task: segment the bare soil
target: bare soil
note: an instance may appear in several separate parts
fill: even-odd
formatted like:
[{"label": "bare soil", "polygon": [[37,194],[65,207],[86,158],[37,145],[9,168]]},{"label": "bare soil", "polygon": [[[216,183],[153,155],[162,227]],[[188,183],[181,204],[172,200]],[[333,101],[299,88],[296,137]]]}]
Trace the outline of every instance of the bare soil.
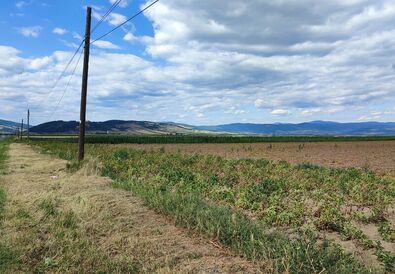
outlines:
[{"label": "bare soil", "polygon": [[[51,230],[44,230],[49,219],[40,215],[37,206],[42,201],[50,197],[62,211],[73,213],[79,221],[78,226],[99,253],[119,262],[133,262],[138,268],[138,273],[260,273],[262,268],[233,254],[225,248],[206,239],[173,225],[171,220],[150,210],[137,198],[130,193],[122,190],[113,189],[109,179],[95,175],[95,162],[75,174],[71,174],[66,171],[66,162],[34,151],[28,146],[21,144],[12,144],[9,153],[10,157],[8,161],[9,173],[0,180],[7,193],[6,214],[1,239],[6,239],[13,246],[25,251],[21,259],[24,265],[14,272],[30,271],[43,260],[48,260],[45,256],[46,250],[57,248],[60,255],[53,260],[59,259],[68,247],[53,247],[51,244],[58,235],[51,235]],[[70,262],[69,272],[92,273],[96,272],[95,266],[98,262],[83,265],[85,250],[75,249],[76,262]],[[22,209],[30,213],[29,221],[21,221],[20,217]],[[37,237],[28,237],[29,231],[34,229],[40,233]],[[50,272],[60,272],[55,266]]]},{"label": "bare soil", "polygon": [[372,170],[380,174],[386,174],[395,177],[395,141],[369,141],[357,142],[321,142],[291,143],[262,143],[240,144],[138,144],[118,145],[148,150],[164,148],[167,152],[176,152],[206,154],[222,156],[228,158],[262,158],[277,161],[284,160],[293,164],[304,163],[309,163],[322,166],[343,168],[352,167],[367,169]]}]

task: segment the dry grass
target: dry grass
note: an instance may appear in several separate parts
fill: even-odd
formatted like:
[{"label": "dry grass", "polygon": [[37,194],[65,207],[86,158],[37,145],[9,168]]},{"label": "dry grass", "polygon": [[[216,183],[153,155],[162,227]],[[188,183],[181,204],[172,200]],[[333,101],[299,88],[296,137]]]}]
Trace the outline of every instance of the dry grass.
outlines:
[{"label": "dry grass", "polygon": [[111,188],[109,179],[98,176],[98,161],[91,160],[77,174],[70,174],[65,170],[66,162],[39,154],[23,144],[11,144],[9,166],[11,172],[1,180],[8,194],[4,227],[0,236],[2,240],[8,242],[20,255],[21,264],[9,269],[10,273],[35,271],[57,273],[67,272],[94,273],[100,272],[123,273],[131,272],[148,273],[254,273],[261,272],[257,266],[231,254],[225,249],[195,235],[190,235],[183,229],[175,227],[164,217],[146,208],[140,201],[127,192]]}]

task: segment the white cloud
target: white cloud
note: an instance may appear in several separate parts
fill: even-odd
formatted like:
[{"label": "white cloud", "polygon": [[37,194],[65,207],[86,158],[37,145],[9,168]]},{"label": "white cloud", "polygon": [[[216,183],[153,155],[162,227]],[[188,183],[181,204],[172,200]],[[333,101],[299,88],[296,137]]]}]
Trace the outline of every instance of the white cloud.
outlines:
[{"label": "white cloud", "polygon": [[37,58],[30,61],[30,63],[28,67],[31,69],[36,70],[42,69],[43,67],[47,66],[52,62],[52,58],[48,56],[46,56],[42,58]]},{"label": "white cloud", "polygon": [[116,26],[119,25],[127,20],[127,17],[121,14],[115,13],[114,12],[110,14],[106,20],[110,23],[109,24]]},{"label": "white cloud", "polygon": [[79,40],[83,40],[83,36],[82,36],[78,33],[77,32],[73,32],[73,38]]},{"label": "white cloud", "polygon": [[310,109],[306,109],[302,111],[302,115],[312,115],[322,112],[321,108],[312,108]]},{"label": "white cloud", "polygon": [[92,44],[95,46],[102,49],[119,49],[120,47],[116,45],[109,41],[105,41],[101,40],[100,41],[96,41],[96,42]]},{"label": "white cloud", "polygon": [[132,42],[137,40],[137,37],[134,36],[133,33],[129,32],[123,37],[123,41],[124,40],[128,42]]},{"label": "white cloud", "polygon": [[288,115],[292,113],[288,110],[284,109],[274,109],[276,110],[272,110],[271,113],[273,115],[277,116]]},{"label": "white cloud", "polygon": [[24,1],[20,1],[16,2],[15,6],[19,9],[20,9],[26,6],[27,4],[28,6],[28,2]]},{"label": "white cloud", "polygon": [[258,108],[262,108],[266,105],[265,104],[264,100],[260,99],[256,99],[255,102],[254,101],[256,107]]},{"label": "white cloud", "polygon": [[[395,8],[394,2],[389,0],[339,0],[327,1],[305,0],[292,1],[276,0],[271,1],[201,0],[168,0],[159,2],[144,14],[153,23],[154,36],[133,36],[133,30],[125,30],[123,41],[143,43],[147,60],[128,54],[110,54],[111,50],[120,48],[108,41],[100,41],[96,46],[107,50],[94,50],[92,56],[91,76],[93,93],[90,103],[95,119],[128,118],[162,120],[162,114],[166,113],[167,119],[200,124],[221,123],[242,121],[265,122],[275,121],[326,120],[352,121],[364,116],[384,120],[393,119],[390,113],[395,105],[395,60],[395,24],[392,20]],[[58,53],[35,60],[22,58],[17,51],[8,56],[9,63],[0,65],[0,75],[8,75],[0,80],[0,92],[25,88],[25,82],[35,87],[51,81],[67,60]],[[116,13],[106,22],[115,25],[126,19],[124,15]],[[29,89],[36,98],[48,88]],[[78,105],[77,99],[66,98],[66,102]],[[374,104],[377,113],[369,113]],[[95,11],[104,13],[104,9]]]},{"label": "white cloud", "polygon": [[55,28],[54,27],[53,32],[54,34],[63,35],[67,33],[67,30],[63,28],[57,28],[59,27]]},{"label": "white cloud", "polygon": [[[120,7],[124,8],[128,6],[129,2],[128,0],[121,0],[119,4]],[[119,0],[109,0],[110,3],[113,4]]]},{"label": "white cloud", "polygon": [[26,37],[30,37],[37,38],[39,36],[42,29],[42,27],[38,26],[34,26],[30,27],[24,27],[18,28],[18,32],[22,35]]}]

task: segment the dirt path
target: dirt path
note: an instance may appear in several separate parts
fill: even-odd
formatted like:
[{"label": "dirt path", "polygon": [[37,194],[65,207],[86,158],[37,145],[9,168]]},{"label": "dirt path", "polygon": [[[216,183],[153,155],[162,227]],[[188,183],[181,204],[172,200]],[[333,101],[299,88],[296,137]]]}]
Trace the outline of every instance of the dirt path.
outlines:
[{"label": "dirt path", "polygon": [[19,267],[14,267],[13,272],[22,272],[34,269],[49,273],[70,272],[79,272],[90,273],[102,271],[116,273],[134,272],[139,273],[256,273],[260,272],[257,266],[241,258],[234,256],[228,251],[197,235],[193,235],[186,230],[174,226],[171,221],[144,206],[140,200],[134,197],[128,192],[111,188],[109,179],[95,175],[87,168],[73,175],[66,172],[66,162],[36,152],[26,145],[12,144],[9,152],[10,158],[8,162],[9,172],[0,181],[8,193],[4,226],[0,234],[0,238],[21,252]]}]

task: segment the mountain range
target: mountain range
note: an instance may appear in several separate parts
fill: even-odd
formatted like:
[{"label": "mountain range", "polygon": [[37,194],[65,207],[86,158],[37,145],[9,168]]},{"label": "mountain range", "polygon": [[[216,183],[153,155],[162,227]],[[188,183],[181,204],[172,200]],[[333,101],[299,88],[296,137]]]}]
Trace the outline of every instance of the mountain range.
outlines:
[{"label": "mountain range", "polygon": [[[315,121],[295,124],[289,123],[260,124],[246,123],[237,123],[212,126],[198,126],[169,122],[131,121],[113,120],[102,122],[87,122],[87,133],[94,134],[92,133],[103,134],[107,133],[120,134],[238,134],[261,135],[294,136],[313,135],[340,135],[347,136],[370,135],[395,135],[395,122],[390,122],[385,123],[379,122],[343,123],[324,121]],[[77,121],[52,121],[29,128],[32,134],[78,134],[79,124]],[[0,120],[0,133],[13,133],[20,124],[4,120]]]},{"label": "mountain range", "polygon": [[[146,121],[132,121],[112,120],[102,122],[92,122],[88,121],[86,124],[86,132],[99,134],[108,133],[137,134],[162,134],[177,133],[182,134],[193,133],[194,131],[193,127],[174,123],[162,123]],[[37,134],[76,134],[79,130],[79,123],[76,121],[52,121],[32,127],[30,131]]]},{"label": "mountain range", "polygon": [[20,125],[22,124],[14,122],[0,119],[0,133],[4,133],[8,134],[13,133],[18,129],[22,126]]},{"label": "mountain range", "polygon": [[395,135],[395,123],[393,122],[386,123],[378,122],[343,123],[324,121],[314,121],[296,124],[288,123],[262,124],[240,123],[229,124],[214,126],[200,126],[199,129],[204,130],[218,132],[224,132],[242,134],[276,135],[282,136],[285,135],[294,135],[298,136],[309,135]]}]

